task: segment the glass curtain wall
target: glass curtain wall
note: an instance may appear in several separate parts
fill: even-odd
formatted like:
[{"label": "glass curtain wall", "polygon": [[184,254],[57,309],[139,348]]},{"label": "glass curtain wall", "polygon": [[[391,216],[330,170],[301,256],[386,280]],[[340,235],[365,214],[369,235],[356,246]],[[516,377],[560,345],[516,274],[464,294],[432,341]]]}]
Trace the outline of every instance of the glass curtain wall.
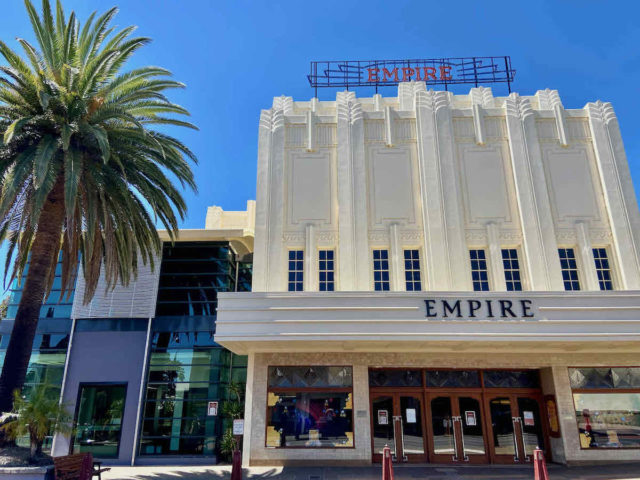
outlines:
[{"label": "glass curtain wall", "polygon": [[[217,453],[223,432],[230,424],[230,419],[225,418],[222,411],[223,402],[232,399],[229,382],[239,383],[243,393],[246,380],[246,357],[234,355],[215,342],[215,315],[218,292],[251,290],[251,262],[240,262],[227,242],[179,242],[164,247],[160,276],[156,317],[153,322],[146,391],[140,439],[139,454],[149,456],[181,455],[212,456]],[[219,402],[218,415],[208,415],[208,402]]]}]

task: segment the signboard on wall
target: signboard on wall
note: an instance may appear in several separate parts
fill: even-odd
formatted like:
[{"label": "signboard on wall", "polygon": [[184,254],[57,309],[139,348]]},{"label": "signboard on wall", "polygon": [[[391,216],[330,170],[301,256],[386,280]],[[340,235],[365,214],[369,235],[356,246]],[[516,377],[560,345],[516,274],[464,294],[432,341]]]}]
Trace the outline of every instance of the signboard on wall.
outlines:
[{"label": "signboard on wall", "polygon": [[210,401],[209,403],[208,401],[207,411],[207,415],[210,416],[217,416],[218,414],[218,405],[219,405],[218,401]]}]

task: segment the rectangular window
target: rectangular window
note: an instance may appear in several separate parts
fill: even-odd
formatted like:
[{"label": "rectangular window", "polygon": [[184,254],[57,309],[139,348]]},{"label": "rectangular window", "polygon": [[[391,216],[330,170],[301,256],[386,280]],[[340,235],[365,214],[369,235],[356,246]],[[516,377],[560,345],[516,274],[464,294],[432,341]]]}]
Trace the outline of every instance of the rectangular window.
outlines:
[{"label": "rectangular window", "polygon": [[127,384],[110,385],[81,384],[79,388],[78,407],[74,424],[75,432],[73,439],[72,449],[74,454],[90,452],[97,458],[117,458],[118,456]]},{"label": "rectangular window", "polygon": [[502,249],[502,257],[507,291],[522,291],[522,286],[517,249]]},{"label": "rectangular window", "polygon": [[334,250],[319,250],[319,291],[335,291],[334,268]]},{"label": "rectangular window", "polygon": [[304,271],[303,262],[303,250],[289,250],[288,273],[288,291],[303,291],[303,279]]},{"label": "rectangular window", "polygon": [[406,284],[406,291],[422,291],[421,282],[420,267],[419,250],[415,249],[408,249],[404,251],[405,276]]},{"label": "rectangular window", "polygon": [[581,449],[610,448],[640,448],[640,386],[640,367],[597,367],[595,368],[569,368],[569,376],[574,402],[577,425],[579,432]]},{"label": "rectangular window", "polygon": [[297,366],[297,367],[269,367],[269,389],[267,395],[267,424],[266,447],[283,448],[354,447],[353,429],[352,367]]},{"label": "rectangular window", "polygon": [[486,255],[484,249],[473,249],[468,252],[470,252],[471,270],[473,287],[474,291],[489,291],[488,273],[487,266]]},{"label": "rectangular window", "polygon": [[564,284],[565,290],[570,291],[580,290],[580,286],[576,259],[574,249],[572,248],[559,248],[558,251],[560,259],[562,275]]},{"label": "rectangular window", "polygon": [[593,248],[593,253],[596,271],[597,273],[600,290],[613,290],[613,285],[610,266],[606,248]]},{"label": "rectangular window", "polygon": [[389,268],[389,263],[388,250],[384,249],[385,250],[373,250],[373,261],[374,283],[374,291],[390,291]]}]

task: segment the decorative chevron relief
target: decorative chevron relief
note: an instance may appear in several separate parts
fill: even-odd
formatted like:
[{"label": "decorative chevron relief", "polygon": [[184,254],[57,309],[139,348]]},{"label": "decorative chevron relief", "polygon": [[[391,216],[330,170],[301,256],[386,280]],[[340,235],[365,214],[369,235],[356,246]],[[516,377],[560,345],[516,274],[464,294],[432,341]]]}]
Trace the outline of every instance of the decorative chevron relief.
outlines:
[{"label": "decorative chevron relief", "polygon": [[575,229],[556,229],[556,238],[559,244],[563,243],[568,244],[572,244],[577,242],[577,238],[576,234]]},{"label": "decorative chevron relief", "polygon": [[321,231],[317,233],[316,238],[317,243],[324,246],[333,245],[338,245],[338,231]]},{"label": "decorative chevron relief", "polygon": [[282,110],[285,115],[292,115],[294,106],[292,97],[287,96],[283,95],[279,97],[274,97],[272,107],[273,110]]},{"label": "decorative chevron relief", "polygon": [[363,112],[361,104],[357,101],[355,93],[351,91],[337,92],[336,102],[337,106],[337,118],[353,123],[363,118]]},{"label": "decorative chevron relief", "polygon": [[442,108],[449,108],[452,103],[452,96],[451,92],[444,91],[422,90],[417,90],[415,93],[415,97],[416,107],[425,107],[435,112],[436,112]]},{"label": "decorative chevron relief", "polygon": [[275,110],[271,109],[269,110],[262,110],[260,118],[260,128],[264,128],[270,131],[274,131],[279,128],[283,127],[285,122],[285,118],[282,110]]},{"label": "decorative chevron relief", "polygon": [[484,107],[490,108],[494,106],[494,100],[491,88],[484,87],[480,86],[481,87],[471,88],[469,95],[471,104],[476,104],[480,105]]},{"label": "decorative chevron relief", "polygon": [[607,124],[612,121],[617,120],[616,116],[611,103],[598,100],[597,102],[589,103],[585,107],[591,116],[600,120]]},{"label": "decorative chevron relief", "polygon": [[423,236],[422,231],[412,230],[410,231],[402,231],[399,233],[399,237],[400,241],[405,242],[417,242],[422,240]]},{"label": "decorative chevron relief", "polygon": [[536,96],[538,99],[539,106],[537,107],[541,110],[553,110],[556,105],[562,106],[561,100],[557,90],[552,90],[548,88],[544,90],[540,90],[536,92]]},{"label": "decorative chevron relief", "polygon": [[515,92],[510,94],[507,98],[505,103],[505,107],[507,115],[514,116],[523,120],[527,119],[531,116],[536,116],[531,104],[530,100],[522,97]]},{"label": "decorative chevron relief", "polygon": [[388,245],[390,241],[389,234],[386,230],[382,231],[378,230],[371,230],[368,234],[368,239],[371,244],[382,245]]},{"label": "decorative chevron relief", "polygon": [[283,242],[287,245],[304,245],[305,241],[305,237],[304,232],[301,232],[285,232],[283,235]]}]

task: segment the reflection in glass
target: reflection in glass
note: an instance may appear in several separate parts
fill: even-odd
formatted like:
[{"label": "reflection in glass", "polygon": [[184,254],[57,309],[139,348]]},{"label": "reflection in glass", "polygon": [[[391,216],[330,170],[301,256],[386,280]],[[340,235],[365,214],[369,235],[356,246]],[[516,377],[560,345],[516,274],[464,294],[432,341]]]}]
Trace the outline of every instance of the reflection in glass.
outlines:
[{"label": "reflection in glass", "polygon": [[418,398],[410,396],[402,396],[400,399],[400,406],[402,414],[404,444],[403,445],[404,455],[419,454],[424,454],[424,440],[422,427],[421,408],[421,403]]},{"label": "reflection in glass", "polygon": [[381,454],[386,444],[390,447],[392,456],[396,454],[395,447],[393,427],[393,399],[389,396],[381,396],[373,399],[372,406],[372,414],[374,418],[373,436],[374,450],[374,454]]},{"label": "reflection in glass", "polygon": [[464,438],[464,455],[480,455],[485,454],[485,449],[482,426],[483,425],[481,416],[480,403],[476,398],[468,397],[458,397],[459,409],[462,420],[462,427]]},{"label": "reflection in glass", "polygon": [[126,390],[126,385],[81,385],[79,405],[75,425],[76,430],[73,442],[73,453],[80,453],[91,452],[96,458],[117,458],[121,432]]},{"label": "reflection in glass", "polygon": [[534,398],[521,397],[517,399],[520,416],[522,420],[523,438],[526,455],[533,455],[533,451],[537,446],[544,450],[544,440],[540,415],[539,403]]},{"label": "reflection in glass", "polygon": [[452,418],[452,407],[450,397],[438,397],[431,400],[432,424],[434,448],[434,454],[448,454],[452,455],[455,454],[454,433],[454,428]]},{"label": "reflection in glass", "polygon": [[573,393],[580,438],[581,448],[640,448],[640,393]]},{"label": "reflection in glass", "polygon": [[496,455],[515,455],[515,440],[513,428],[513,423],[511,411],[511,406],[509,398],[495,398],[490,401],[490,407],[492,427],[493,440],[495,448]]},{"label": "reflection in glass", "polygon": [[268,392],[267,447],[353,447],[352,394],[345,392],[323,392],[278,392]]}]

